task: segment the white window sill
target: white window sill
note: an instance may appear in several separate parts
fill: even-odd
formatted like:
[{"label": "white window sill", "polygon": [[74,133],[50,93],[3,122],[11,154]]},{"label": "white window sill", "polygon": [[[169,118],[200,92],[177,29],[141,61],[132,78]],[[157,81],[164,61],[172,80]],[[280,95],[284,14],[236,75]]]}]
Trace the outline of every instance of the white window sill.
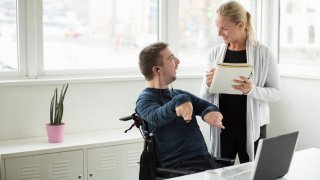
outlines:
[{"label": "white window sill", "polygon": [[[116,75],[94,76],[70,76],[62,77],[64,76],[41,77],[34,79],[23,78],[17,79],[4,80],[0,80],[0,87],[13,86],[18,86],[41,85],[45,85],[67,83],[95,83],[112,82],[135,81],[145,81],[143,76],[139,74],[127,74],[123,75]],[[313,79],[320,80],[320,66],[293,65],[284,64],[280,64],[280,76],[283,77],[297,78],[308,79]],[[198,68],[190,69],[186,68],[182,68],[179,70],[177,75],[178,79],[202,79],[204,74]]]},{"label": "white window sill", "polygon": [[[44,85],[48,85],[66,83],[94,83],[113,82],[134,81],[145,81],[144,77],[141,75],[125,75],[121,76],[99,76],[77,77],[51,77],[32,79],[28,79],[26,78],[22,79],[4,80],[0,80],[0,87],[21,86],[25,86]],[[178,79],[193,79],[202,78],[202,75],[198,74],[180,74],[182,75],[178,75]]]},{"label": "white window sill", "polygon": [[128,75],[124,76],[98,76],[78,77],[49,77],[33,79],[29,79],[25,78],[25,79],[4,80],[0,80],[0,87],[11,86],[19,86],[40,85],[58,84],[65,83],[96,83],[103,82],[132,81],[138,81],[143,80],[145,79],[141,76],[135,75]]},{"label": "white window sill", "polygon": [[279,65],[280,69],[280,76],[285,77],[297,78],[306,79],[311,79],[320,80],[320,66],[315,65],[313,66],[309,65],[305,65],[287,64],[281,64]]},{"label": "white window sill", "polygon": [[[116,69],[111,70],[107,73],[102,74],[99,70],[94,72],[98,75],[81,75],[81,73],[85,74],[86,72],[83,73],[81,70],[79,74],[73,73],[68,72],[69,76],[65,76],[62,74],[68,74],[63,71],[51,73],[47,73],[47,75],[36,77],[38,78],[30,78],[24,77],[12,79],[0,79],[0,87],[13,86],[22,86],[39,85],[43,85],[67,83],[95,83],[112,82],[135,81],[145,81],[144,77],[141,74],[137,69],[129,69],[122,69],[114,70]],[[201,78],[204,76],[201,73],[202,68],[198,67],[183,67],[177,71],[178,75],[178,79],[188,79]],[[89,73],[93,73],[90,70]]]}]

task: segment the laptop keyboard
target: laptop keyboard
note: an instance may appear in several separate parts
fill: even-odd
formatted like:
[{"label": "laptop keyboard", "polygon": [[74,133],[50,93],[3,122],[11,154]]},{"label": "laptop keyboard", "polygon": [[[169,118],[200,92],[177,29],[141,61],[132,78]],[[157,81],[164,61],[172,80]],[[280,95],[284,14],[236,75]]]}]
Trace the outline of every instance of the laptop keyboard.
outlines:
[{"label": "laptop keyboard", "polygon": [[235,167],[224,168],[224,170],[221,175],[222,175],[222,178],[228,180],[250,180],[250,178],[252,170],[252,165],[248,164],[243,164],[243,166]]},{"label": "laptop keyboard", "polygon": [[225,180],[250,180],[251,176],[251,172],[253,171],[248,171],[250,170],[246,171],[245,171],[235,175],[225,178]]}]

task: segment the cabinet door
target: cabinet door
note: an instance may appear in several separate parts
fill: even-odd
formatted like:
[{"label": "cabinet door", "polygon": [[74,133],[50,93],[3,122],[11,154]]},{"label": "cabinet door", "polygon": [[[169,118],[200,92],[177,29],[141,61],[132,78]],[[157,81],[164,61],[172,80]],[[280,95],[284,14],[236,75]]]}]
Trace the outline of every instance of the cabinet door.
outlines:
[{"label": "cabinet door", "polygon": [[84,168],[83,161],[83,150],[78,150],[76,151],[72,151],[55,153],[38,155],[29,156],[5,159],[5,174],[6,180],[25,180],[23,179],[32,180],[70,180],[83,179],[83,172]]},{"label": "cabinet door", "polygon": [[142,152],[143,144],[141,143],[133,143],[131,144],[127,144],[112,146],[88,149],[88,180],[128,180],[126,179],[134,180],[138,180],[139,170],[139,165],[138,163]]}]

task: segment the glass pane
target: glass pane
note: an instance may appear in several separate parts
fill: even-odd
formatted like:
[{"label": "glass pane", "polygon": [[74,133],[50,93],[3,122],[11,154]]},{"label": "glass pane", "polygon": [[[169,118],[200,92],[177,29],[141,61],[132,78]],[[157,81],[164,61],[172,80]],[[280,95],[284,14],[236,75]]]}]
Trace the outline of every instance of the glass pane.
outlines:
[{"label": "glass pane", "polygon": [[[204,66],[207,59],[208,52],[210,48],[218,44],[223,42],[217,33],[215,23],[216,9],[223,3],[228,0],[181,0],[179,4],[179,54],[179,58],[182,62],[182,66]],[[240,3],[253,15],[250,9],[250,0],[241,0]]]},{"label": "glass pane", "polygon": [[319,19],[320,15],[320,6],[315,5],[320,3],[316,0],[307,0],[303,1],[297,0],[281,0],[280,3],[280,45],[280,62],[286,64],[297,64],[316,65],[320,65],[320,35],[319,31],[320,27]]},{"label": "glass pane", "polygon": [[0,72],[3,71],[9,71],[18,70],[17,48],[17,29],[16,8],[16,1],[14,0],[0,0]]},{"label": "glass pane", "polygon": [[51,70],[94,69],[114,68],[137,67],[138,55],[142,47],[149,43],[157,41],[158,37],[158,0],[44,0],[43,22],[44,24],[44,70]]}]

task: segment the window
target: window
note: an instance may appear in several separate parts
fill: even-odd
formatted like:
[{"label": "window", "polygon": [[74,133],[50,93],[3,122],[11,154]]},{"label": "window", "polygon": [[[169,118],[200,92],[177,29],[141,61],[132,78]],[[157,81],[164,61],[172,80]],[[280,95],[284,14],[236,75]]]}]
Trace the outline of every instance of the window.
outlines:
[{"label": "window", "polygon": [[17,53],[18,46],[17,45],[17,30],[16,5],[16,1],[14,0],[0,0],[0,72],[11,71],[17,71],[19,68]]},{"label": "window", "polygon": [[310,45],[311,44],[315,43],[315,29],[313,25],[309,27],[309,33],[308,31],[309,36],[308,38],[309,40]]},{"label": "window", "polygon": [[[179,9],[179,57],[182,62],[181,66],[197,66],[203,67],[207,59],[208,52],[210,48],[222,42],[221,38],[217,34],[215,23],[216,9],[223,3],[228,0],[187,0],[189,1],[180,0]],[[241,0],[240,3],[250,12],[254,19],[255,13],[251,7],[251,1],[245,0]]]},{"label": "window", "polygon": [[291,26],[289,26],[288,29],[287,36],[287,40],[288,44],[292,44],[293,42],[293,30]]},{"label": "window", "polygon": [[315,65],[320,65],[320,39],[319,32],[320,26],[318,18],[320,15],[320,6],[314,6],[316,1],[310,0],[301,1],[299,0],[280,0],[280,45],[279,49],[280,61],[281,64],[292,64]]},{"label": "window", "polygon": [[44,71],[57,70],[84,70],[123,68],[137,68],[137,64],[138,54],[143,47],[150,43],[158,40],[158,0],[60,0],[43,0],[43,15]]},{"label": "window", "polygon": [[[207,58],[208,50],[214,45],[222,42],[216,33],[214,20],[217,7],[227,0],[188,0],[184,1],[158,0],[38,0],[32,1],[0,0],[0,76],[6,78],[37,78],[60,75],[102,75],[132,73],[138,73],[138,54],[146,45],[159,40],[170,43],[170,47],[182,62],[180,69],[197,68],[193,71],[184,71],[188,73],[200,73]],[[249,10],[255,19],[253,8],[255,0],[241,0],[240,2]],[[317,29],[315,26],[315,34]]]}]

